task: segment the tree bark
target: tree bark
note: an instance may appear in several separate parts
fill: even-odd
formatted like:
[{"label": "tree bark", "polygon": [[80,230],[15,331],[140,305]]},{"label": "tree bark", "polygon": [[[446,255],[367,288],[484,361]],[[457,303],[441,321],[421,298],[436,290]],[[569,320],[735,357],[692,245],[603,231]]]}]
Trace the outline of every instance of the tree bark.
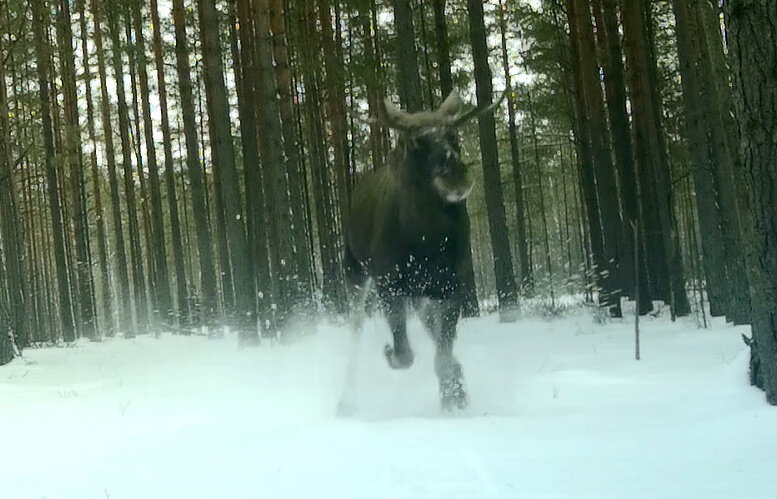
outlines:
[{"label": "tree bark", "polygon": [[45,4],[44,0],[33,0],[32,5],[34,34],[40,97],[40,110],[43,129],[44,153],[46,176],[46,186],[54,245],[54,255],[56,262],[56,277],[58,289],[59,307],[59,313],[64,340],[69,343],[75,341],[76,335],[70,291],[68,281],[68,269],[66,265],[64,231],[60,195],[58,187],[51,113],[50,77],[48,70],[48,59],[51,48],[44,34],[46,19],[44,11]]},{"label": "tree bark", "polygon": [[[661,105],[657,98],[655,62],[651,56],[643,0],[623,1],[624,37],[628,76],[630,84],[635,141],[635,157],[639,170],[643,219],[646,223],[646,229],[648,256],[652,255],[652,263],[649,267],[654,283],[655,289],[659,291],[664,288],[663,280],[665,275],[668,293],[658,293],[670,302],[673,317],[686,315],[691,311],[685,288],[685,282],[676,226],[672,210],[672,195],[668,159],[659,118]],[[648,217],[653,213],[657,214],[657,220]]]},{"label": "tree bark", "polygon": [[147,165],[149,172],[149,186],[151,202],[151,251],[155,271],[153,280],[156,301],[163,322],[171,323],[173,313],[166,254],[166,244],[164,234],[161,194],[156,149],[153,132],[152,113],[150,101],[149,79],[147,72],[147,60],[143,30],[143,18],[141,12],[141,0],[132,0],[132,10],[137,56],[138,72],[140,87]]},{"label": "tree bark", "polygon": [[[137,330],[144,333],[148,323],[145,296],[145,279],[143,267],[140,237],[140,231],[137,213],[137,204],[135,194],[135,186],[132,168],[132,149],[130,141],[130,128],[129,111],[126,102],[124,79],[120,76],[124,75],[124,68],[122,54],[122,45],[120,37],[118,13],[114,11],[120,6],[110,4],[107,15],[112,44],[112,59],[118,104],[119,132],[121,141],[122,157],[122,167],[124,179],[124,194],[127,206],[127,224],[129,228],[130,244],[130,256],[133,286],[133,292]],[[125,337],[130,338],[135,336],[135,330],[125,331]]]},{"label": "tree bark", "polygon": [[[510,320],[518,305],[517,296],[517,288],[513,269],[504,204],[495,127],[495,121],[493,111],[478,116],[479,137],[484,178],[486,201],[494,260],[494,268],[500,312],[502,319]],[[469,30],[474,66],[478,106],[486,106],[492,103],[492,86],[482,0],[468,0]]]},{"label": "tree bark", "polygon": [[423,104],[421,85],[418,69],[419,65],[415,43],[415,38],[412,9],[409,0],[393,0],[394,12],[394,19],[397,41],[397,47],[398,85],[400,102],[407,112],[413,113],[422,110]]},{"label": "tree bark", "polygon": [[87,106],[87,123],[88,135],[91,148],[90,161],[90,168],[94,207],[94,215],[97,232],[96,236],[99,261],[103,320],[101,322],[98,336],[112,336],[114,325],[111,282],[108,261],[108,250],[103,207],[101,178],[98,166],[96,134],[94,120],[94,106],[92,96],[91,74],[87,25],[85,12],[86,0],[78,0],[78,4],[82,42],[82,64],[84,68],[85,99]]},{"label": "tree bark", "polygon": [[256,336],[255,325],[255,306],[253,268],[250,261],[246,234],[243,222],[242,206],[232,139],[229,111],[219,38],[219,22],[215,0],[198,0],[200,13],[202,42],[204,60],[205,86],[210,89],[206,94],[209,100],[209,112],[212,134],[211,146],[214,151],[214,162],[218,163],[221,176],[221,185],[229,247],[229,253],[232,271],[235,299],[235,317],[241,338],[246,339]]},{"label": "tree bark", "polygon": [[163,140],[164,161],[165,169],[165,183],[167,194],[167,205],[170,218],[171,237],[173,249],[173,257],[175,270],[177,313],[180,324],[186,326],[190,320],[187,296],[187,282],[184,261],[183,247],[175,183],[174,163],[172,152],[172,140],[169,122],[167,95],[160,23],[157,0],[151,0],[150,8],[152,17],[154,57],[157,76],[159,102]]},{"label": "tree bark", "polygon": [[635,239],[631,224],[639,219],[639,202],[637,190],[637,182],[631,137],[631,128],[627,112],[623,57],[617,13],[617,0],[593,0],[592,6],[596,20],[596,32],[600,49],[609,122],[617,174],[619,182],[620,204],[625,237],[624,259],[628,259],[627,270],[624,275],[624,290],[632,296],[637,296],[633,289],[634,283],[639,284],[639,314],[646,314],[652,310],[653,306],[647,279],[631,279],[638,266],[640,275],[647,276],[646,260],[642,257],[638,262],[633,261],[634,256],[641,253],[634,251],[634,246],[641,244],[639,238]]},{"label": "tree bark", "polygon": [[515,119],[516,108],[515,95],[512,85],[512,77],[510,73],[510,67],[507,44],[507,25],[504,12],[504,3],[500,1],[499,12],[502,58],[502,63],[505,76],[505,89],[507,93],[508,125],[508,132],[510,144],[512,173],[515,197],[516,213],[517,248],[520,270],[521,292],[531,294],[533,287],[533,278],[528,253],[523,177],[518,138],[518,129]]},{"label": "tree bark", "polygon": [[600,305],[608,306],[612,315],[618,317],[622,315],[620,304],[620,287],[628,280],[633,281],[633,269],[628,268],[632,257],[626,251],[624,242],[625,234],[621,219],[615,177],[607,128],[607,124],[596,53],[591,16],[590,4],[588,0],[567,0],[567,9],[570,25],[571,36],[577,40],[579,63],[578,70],[580,74],[578,81],[582,89],[583,102],[579,103],[584,112],[591,155],[596,181],[596,189],[599,211],[588,216],[600,216],[602,228],[602,248],[604,253],[600,259],[605,265],[604,269],[600,267],[602,287],[600,294]]},{"label": "tree bark", "polygon": [[734,90],[734,98],[738,129],[739,147],[738,152],[743,175],[747,185],[741,192],[751,208],[752,217],[744,229],[752,305],[751,378],[754,384],[765,391],[768,402],[777,406],[777,206],[777,167],[774,160],[777,155],[777,79],[774,73],[774,62],[777,55],[777,4],[763,0],[744,0],[725,3]]},{"label": "tree bark", "polygon": [[91,269],[89,262],[88,231],[84,190],[83,154],[79,123],[74,53],[73,46],[72,24],[69,1],[61,0],[57,10],[57,34],[65,115],[64,130],[65,158],[70,175],[71,203],[71,213],[75,244],[75,280],[77,308],[77,328],[81,335],[93,340],[97,338],[96,325],[94,319],[94,300]]},{"label": "tree bark", "polygon": [[199,148],[191,79],[189,61],[189,50],[186,32],[185,15],[183,0],[173,0],[173,15],[175,28],[176,50],[176,66],[178,74],[181,110],[186,146],[186,164],[190,183],[200,268],[200,289],[201,295],[200,320],[207,325],[211,324],[215,316],[217,307],[216,280],[213,257],[211,232],[207,217],[208,211],[205,204],[205,188],[202,169],[199,157]]}]

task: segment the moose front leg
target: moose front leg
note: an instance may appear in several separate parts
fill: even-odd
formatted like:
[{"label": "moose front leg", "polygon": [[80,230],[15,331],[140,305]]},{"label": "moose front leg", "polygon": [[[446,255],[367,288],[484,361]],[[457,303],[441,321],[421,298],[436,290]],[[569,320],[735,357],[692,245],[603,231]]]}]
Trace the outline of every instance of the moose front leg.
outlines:
[{"label": "moose front leg", "polygon": [[442,409],[447,411],[455,408],[464,409],[468,404],[468,398],[466,393],[461,365],[453,354],[453,348],[456,336],[456,328],[459,317],[460,307],[458,300],[454,299],[447,299],[432,302],[430,306],[436,309],[428,312],[436,315],[436,320],[431,322],[428,327],[436,343],[435,370],[438,380]]},{"label": "moose front leg", "polygon": [[406,301],[405,297],[391,296],[383,299],[385,312],[393,338],[393,347],[386,344],[383,350],[390,367],[394,369],[406,369],[413,365],[414,356],[408,340],[406,328],[407,319],[406,314]]}]

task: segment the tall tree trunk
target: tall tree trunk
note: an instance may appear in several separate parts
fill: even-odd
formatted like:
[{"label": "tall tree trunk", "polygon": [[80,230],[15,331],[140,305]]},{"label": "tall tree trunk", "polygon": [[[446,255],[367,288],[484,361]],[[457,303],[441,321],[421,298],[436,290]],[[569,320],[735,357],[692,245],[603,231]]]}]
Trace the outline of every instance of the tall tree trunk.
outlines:
[{"label": "tall tree trunk", "polygon": [[[603,293],[600,294],[600,305],[609,306],[612,315],[621,317],[620,302],[620,287],[627,280],[633,280],[633,270],[627,267],[632,258],[626,253],[624,243],[625,235],[620,216],[616,182],[607,130],[607,123],[596,55],[589,0],[567,0],[567,12],[569,17],[571,37],[577,38],[579,83],[582,88],[583,102],[578,103],[584,111],[585,121],[596,182],[599,213],[589,213],[589,216],[599,216],[602,224],[602,246],[604,253],[601,259],[607,266],[600,268]],[[619,263],[626,266],[626,269],[619,268]]]},{"label": "tall tree trunk", "polygon": [[[493,111],[478,116],[479,136],[484,178],[484,183],[494,263],[494,267],[501,318],[508,320],[517,307],[517,288],[513,269],[504,204],[495,127],[495,121]],[[469,30],[472,48],[478,106],[486,106],[492,103],[492,86],[482,0],[468,0]]]},{"label": "tall tree trunk", "polygon": [[48,58],[51,48],[44,33],[46,28],[45,0],[33,0],[32,5],[34,34],[40,97],[40,112],[43,128],[44,154],[46,173],[46,185],[54,244],[54,254],[56,262],[56,270],[59,304],[59,314],[65,342],[75,342],[76,336],[65,255],[65,248],[64,231],[60,198],[58,187],[51,113],[51,100],[48,67]]},{"label": "tall tree trunk", "polygon": [[515,119],[516,106],[508,53],[507,34],[507,25],[504,10],[504,3],[500,0],[500,5],[498,9],[501,40],[501,56],[505,80],[505,90],[507,94],[508,122],[508,131],[510,146],[512,172],[516,210],[516,226],[518,259],[520,267],[520,277],[521,289],[523,293],[531,294],[533,287],[533,278],[528,253],[523,177],[518,138],[518,129]]},{"label": "tall tree trunk", "polygon": [[173,0],[173,15],[175,28],[176,50],[176,64],[180,95],[180,101],[186,147],[186,163],[191,189],[191,194],[196,231],[200,270],[201,314],[200,318],[206,325],[210,325],[215,316],[217,307],[216,280],[213,258],[211,230],[207,220],[208,212],[205,203],[205,188],[202,169],[199,157],[199,148],[193,98],[194,94],[191,81],[189,61],[189,50],[186,32],[185,15],[183,0]]},{"label": "tall tree trunk", "polygon": [[137,59],[143,117],[143,123],[147,162],[149,173],[149,184],[151,207],[151,250],[154,266],[154,289],[157,305],[163,322],[170,323],[172,319],[172,303],[167,265],[161,195],[156,151],[150,99],[149,80],[147,72],[147,60],[143,30],[143,19],[141,11],[141,0],[132,0],[132,12],[134,20],[135,41],[137,52]]},{"label": "tall tree trunk", "polygon": [[[151,243],[151,223],[147,207],[147,203],[149,199],[147,182],[144,172],[141,132],[140,101],[138,93],[137,68],[137,48],[133,35],[130,6],[126,5],[123,10],[125,34],[132,103],[132,120],[128,120],[130,132],[130,148],[136,159],[136,169],[139,188],[139,197],[136,204],[136,211],[140,213],[138,220],[143,223],[139,229],[137,241],[131,243],[136,245],[139,264],[139,275],[142,285],[135,290],[141,303],[138,315],[142,331],[147,331],[149,323],[149,312],[156,309],[154,261],[149,255],[151,251],[149,247]],[[152,293],[149,297],[149,287]],[[142,238],[140,231],[142,227]]]},{"label": "tall tree trunk", "polygon": [[415,38],[412,9],[409,0],[393,0],[394,12],[394,22],[397,40],[398,74],[399,79],[398,84],[400,102],[407,112],[414,112],[421,111],[423,107],[421,84],[418,69],[419,65],[415,43]]},{"label": "tall tree trunk", "polygon": [[291,284],[296,270],[295,261],[289,258],[293,253],[294,244],[292,232],[287,230],[292,224],[289,195],[283,158],[282,131],[279,106],[277,100],[277,89],[273,67],[273,59],[268,0],[255,0],[255,15],[254,22],[256,49],[255,85],[257,93],[257,114],[260,124],[260,148],[263,160],[263,185],[268,207],[268,234],[274,243],[271,247],[271,266],[277,291],[274,295],[277,306],[275,312],[278,326],[283,327],[300,299],[299,289]]},{"label": "tall tree trunk", "polygon": [[[0,324],[0,366],[13,359],[14,354],[9,329],[18,345],[25,346],[29,343],[29,333],[27,329],[27,315],[31,310],[27,289],[28,278],[24,268],[24,239],[23,226],[20,222],[15,182],[14,162],[11,156],[11,142],[8,99],[6,85],[5,60],[0,66],[0,194],[0,238],[3,242],[4,257],[0,256],[0,268],[6,282],[5,289],[0,288]],[[6,54],[5,39],[0,35],[0,54]],[[9,324],[2,324],[7,306]],[[7,295],[8,303],[3,303]]]},{"label": "tall tree trunk", "polygon": [[[596,32],[600,47],[609,122],[616,167],[620,190],[620,202],[625,238],[624,258],[628,260],[628,271],[623,276],[623,287],[631,296],[635,296],[633,288],[633,275],[636,265],[641,276],[647,276],[647,268],[644,257],[637,262],[633,262],[634,246],[641,243],[635,239],[631,224],[639,220],[639,204],[636,173],[626,103],[626,91],[623,62],[623,57],[617,13],[617,0],[593,0],[592,5],[596,19]],[[644,314],[652,311],[653,307],[647,278],[638,279],[640,287],[639,294],[639,313]]]},{"label": "tall tree trunk", "polygon": [[736,186],[738,181],[734,172],[737,168],[736,146],[733,142],[735,136],[728,74],[723,51],[720,23],[720,10],[710,2],[697,1],[692,13],[697,15],[696,23],[699,27],[698,41],[702,43],[694,52],[698,57],[700,74],[704,75],[702,82],[702,101],[709,103],[702,108],[705,115],[717,197],[717,203],[720,208],[724,255],[729,286],[730,306],[726,316],[736,324],[750,323],[750,307],[749,288],[745,263],[741,256],[744,252],[742,240],[742,216],[737,197]]},{"label": "tall tree trunk", "polygon": [[[433,0],[433,10],[435,22],[435,35],[437,48],[439,76],[441,87],[441,95],[443,99],[453,91],[453,85],[451,67],[450,45],[448,36],[447,23],[445,17],[445,0]],[[465,250],[465,259],[462,265],[461,271],[464,275],[460,276],[462,297],[462,314],[466,317],[473,317],[479,315],[479,308],[471,244],[470,241],[469,250]],[[468,210],[466,216],[469,220]]]},{"label": "tall tree trunk", "polygon": [[299,32],[308,34],[299,38],[304,85],[304,103],[309,139],[313,185],[313,195],[315,206],[319,248],[322,264],[324,306],[335,312],[343,310],[345,306],[343,280],[341,276],[340,257],[338,250],[338,235],[328,227],[328,221],[335,220],[335,207],[331,192],[324,126],[321,114],[322,101],[320,87],[321,78],[320,69],[322,65],[313,9],[311,0],[303,0],[297,8]]},{"label": "tall tree trunk", "polygon": [[[96,0],[92,0],[90,5],[93,17],[94,27],[94,39],[98,61],[98,67],[101,95],[101,112],[103,133],[112,211],[112,222],[114,234],[115,256],[117,270],[118,292],[116,298],[118,309],[118,326],[120,331],[131,331],[133,327],[132,321],[131,308],[130,286],[124,237],[124,232],[120,206],[120,200],[116,168],[111,107],[108,91],[106,64],[102,39],[101,10],[103,6]],[[107,335],[111,335],[112,331],[106,331]]]},{"label": "tall tree trunk", "polygon": [[165,171],[165,182],[167,193],[167,205],[170,218],[171,237],[173,249],[173,257],[175,270],[177,310],[179,321],[184,325],[188,325],[190,320],[187,296],[187,283],[184,262],[183,247],[175,184],[175,177],[172,150],[172,140],[169,122],[166,84],[160,23],[157,0],[151,0],[150,8],[152,17],[155,66],[157,74],[159,102],[163,140]]},{"label": "tall tree trunk", "polygon": [[655,62],[652,58],[643,0],[623,1],[624,41],[630,87],[635,140],[635,156],[639,171],[643,217],[654,209],[658,217],[658,227],[653,223],[646,227],[647,235],[652,241],[648,246],[648,254],[654,256],[653,277],[660,281],[663,267],[667,269],[669,296],[673,316],[685,316],[691,311],[687,297],[677,231],[672,209],[671,183],[668,160],[659,119],[661,105],[654,90],[656,85]]},{"label": "tall tree trunk", "polygon": [[777,203],[777,167],[774,160],[777,155],[777,114],[777,80],[774,73],[774,62],[777,55],[777,5],[768,1],[747,0],[725,3],[734,90],[734,99],[738,126],[739,146],[739,158],[747,188],[741,189],[751,209],[752,218],[744,226],[752,307],[751,379],[754,384],[765,391],[768,402],[777,406]]},{"label": "tall tree trunk", "polygon": [[75,277],[77,292],[76,296],[78,312],[78,329],[81,335],[93,340],[97,337],[94,316],[94,300],[91,269],[88,256],[88,227],[86,219],[86,206],[84,193],[83,154],[79,125],[74,51],[72,45],[73,41],[70,2],[66,0],[59,0],[57,20],[57,34],[60,56],[60,67],[63,84],[65,119],[64,137],[65,141],[65,156],[70,174],[71,202],[71,213],[75,242]]},{"label": "tall tree trunk", "polygon": [[[121,141],[122,157],[122,167],[124,178],[124,194],[127,205],[127,212],[130,240],[130,256],[133,285],[133,294],[138,331],[145,332],[148,322],[145,298],[145,281],[142,258],[134,179],[132,169],[132,149],[130,139],[131,132],[130,128],[129,111],[126,101],[124,79],[120,76],[124,75],[124,68],[122,54],[122,46],[119,29],[119,23],[117,5],[110,5],[108,9],[108,21],[112,44],[112,58],[118,103],[119,132]],[[125,332],[125,337],[134,337],[134,331]]]},{"label": "tall tree trunk", "polygon": [[101,178],[98,166],[96,133],[94,121],[94,109],[91,80],[92,76],[90,64],[88,31],[85,12],[86,6],[86,0],[78,0],[78,4],[82,42],[82,63],[84,71],[85,98],[87,106],[87,126],[91,152],[90,157],[90,168],[94,208],[94,215],[97,232],[96,236],[99,262],[103,319],[101,323],[100,335],[112,336],[114,325],[111,282],[108,261],[107,239],[102,201],[102,189]]},{"label": "tall tree trunk", "polygon": [[241,127],[241,140],[243,155],[247,213],[248,236],[251,259],[255,272],[256,293],[258,300],[258,314],[263,326],[263,331],[268,329],[267,325],[271,315],[272,292],[269,257],[268,253],[262,173],[260,167],[256,110],[256,90],[254,85],[256,74],[256,57],[252,14],[250,0],[237,0],[237,12],[239,24],[240,52],[241,67],[243,71],[241,81],[242,89],[239,102],[239,108]]},{"label": "tall tree trunk", "polygon": [[209,115],[212,126],[212,136],[211,147],[215,150],[214,160],[218,160],[221,176],[221,184],[233,280],[235,292],[235,311],[241,338],[246,339],[255,336],[255,306],[253,268],[250,262],[246,232],[243,222],[241,196],[239,186],[232,138],[228,104],[219,39],[219,21],[214,0],[198,0],[199,4],[204,61],[205,83],[210,90],[207,94],[209,101]]},{"label": "tall tree trunk", "polygon": [[697,213],[699,218],[704,270],[711,316],[719,316],[728,313],[730,309],[731,292],[727,276],[720,212],[716,202],[713,175],[714,170],[709,155],[703,108],[709,105],[703,98],[701,75],[697,63],[698,52],[701,48],[697,37],[701,35],[698,30],[693,6],[688,2],[675,0],[673,4],[677,28],[676,32],[682,84],[688,145],[692,173],[696,194]]},{"label": "tall tree trunk", "polygon": [[336,223],[341,227],[347,216],[349,205],[349,190],[347,154],[348,145],[347,138],[347,126],[345,110],[345,98],[343,78],[342,74],[344,62],[338,55],[341,48],[336,45],[331,22],[331,13],[327,2],[323,0],[317,0],[319,17],[319,24],[321,28],[321,43],[324,55],[325,68],[326,102],[327,117],[330,125],[334,163],[335,190],[339,215],[337,221],[329,221]]},{"label": "tall tree trunk", "polygon": [[300,140],[294,128],[294,112],[290,60],[288,52],[286,32],[287,13],[281,0],[270,0],[270,19],[272,34],[276,77],[278,85],[279,108],[281,119],[283,140],[292,212],[294,242],[298,273],[296,284],[306,301],[311,299],[312,272],[306,235],[305,208],[305,187],[306,179],[301,168],[298,147]]}]

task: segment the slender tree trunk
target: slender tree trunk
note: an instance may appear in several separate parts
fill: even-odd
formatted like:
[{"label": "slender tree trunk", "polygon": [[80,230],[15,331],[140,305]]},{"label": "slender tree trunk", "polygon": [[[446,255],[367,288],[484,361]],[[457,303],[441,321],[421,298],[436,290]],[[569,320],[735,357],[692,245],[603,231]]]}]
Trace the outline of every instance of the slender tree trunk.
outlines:
[{"label": "slender tree trunk", "polygon": [[150,8],[152,18],[155,67],[157,72],[159,104],[161,117],[165,170],[165,182],[167,193],[167,205],[170,218],[171,235],[176,283],[176,296],[179,321],[184,325],[188,325],[190,320],[187,296],[187,283],[184,262],[183,248],[175,184],[175,178],[172,151],[172,140],[169,123],[167,95],[160,23],[157,0],[151,0]]},{"label": "slender tree trunk", "polygon": [[[643,0],[623,1],[623,18],[627,67],[630,84],[635,140],[635,156],[640,174],[640,186],[645,188],[642,193],[643,215],[649,212],[654,199],[659,226],[646,228],[653,242],[648,247],[649,254],[654,254],[654,277],[660,280],[663,266],[668,268],[669,296],[673,317],[687,315],[690,309],[685,288],[681,255],[679,250],[678,237],[672,209],[672,195],[668,160],[659,119],[661,105],[657,100],[657,93],[651,89],[656,86],[654,64],[650,52]],[[655,197],[650,196],[651,186],[654,190]]]},{"label": "slender tree trunk", "polygon": [[138,316],[142,331],[147,332],[149,323],[149,312],[157,310],[155,291],[155,283],[154,260],[150,257],[151,231],[151,223],[147,207],[147,203],[149,199],[147,182],[144,170],[141,133],[140,129],[141,123],[137,75],[137,48],[133,35],[130,7],[128,4],[123,10],[126,44],[132,103],[132,117],[131,122],[128,115],[130,147],[136,158],[136,169],[139,188],[139,197],[136,204],[136,212],[139,212],[138,221],[143,223],[139,228],[137,241],[131,243],[136,245],[138,258],[139,275],[141,286],[135,289],[140,302]]},{"label": "slender tree trunk", "polygon": [[155,143],[153,134],[154,130],[150,100],[149,78],[147,72],[148,60],[147,60],[143,30],[143,19],[141,11],[141,0],[132,0],[132,12],[134,20],[135,41],[137,52],[137,59],[143,117],[143,123],[147,162],[149,173],[149,184],[151,207],[151,252],[154,264],[154,288],[157,305],[163,321],[167,323],[171,322],[173,314],[166,255],[166,244],[164,234],[161,194]]},{"label": "slender tree trunk", "polygon": [[71,201],[71,213],[75,244],[75,286],[77,290],[76,296],[78,311],[78,329],[81,335],[93,340],[97,338],[94,316],[94,300],[91,270],[88,257],[88,226],[86,222],[86,207],[84,194],[83,155],[78,114],[78,108],[72,28],[70,9],[70,1],[60,0],[57,17],[57,34],[60,56],[60,67],[63,85],[65,120],[64,134],[65,158],[70,173]]},{"label": "slender tree trunk", "polygon": [[[496,279],[500,311],[503,319],[509,319],[511,314],[517,307],[517,289],[510,250],[509,239],[504,205],[495,128],[494,112],[489,112],[479,116],[479,136],[484,178],[484,183],[494,263],[494,271]],[[470,38],[472,47],[478,106],[486,106],[492,103],[492,89],[491,72],[488,61],[488,52],[482,0],[468,0]]]},{"label": "slender tree trunk", "polygon": [[253,268],[250,262],[246,232],[243,222],[241,196],[239,186],[232,138],[228,104],[219,39],[219,21],[214,0],[198,0],[199,4],[204,57],[205,85],[211,89],[207,94],[209,100],[210,120],[212,124],[212,139],[211,144],[220,168],[225,221],[228,234],[229,250],[235,294],[235,310],[239,329],[243,339],[255,336],[255,306]]},{"label": "slender tree trunk", "polygon": [[692,17],[693,8],[689,2],[675,0],[674,5],[678,51],[682,80],[684,105],[689,153],[696,194],[696,203],[701,232],[703,262],[711,315],[718,316],[726,314],[730,309],[731,296],[727,276],[719,208],[716,203],[713,176],[713,169],[709,155],[703,108],[710,103],[703,101],[702,84],[696,59],[700,46],[698,39],[694,41],[692,37],[700,35]]},{"label": "slender tree trunk", "polygon": [[[567,9],[572,37],[577,39],[577,45],[579,61],[578,70],[580,74],[578,81],[582,89],[583,102],[579,103],[586,117],[587,134],[596,181],[599,213],[589,213],[589,216],[599,216],[602,224],[602,246],[604,253],[601,259],[605,264],[604,268],[599,269],[602,274],[602,286],[604,293],[600,294],[600,304],[609,306],[611,314],[617,317],[622,315],[620,308],[620,289],[627,277],[632,280],[633,269],[627,268],[632,256],[626,254],[624,242],[625,234],[621,219],[614,171],[607,128],[607,123],[596,55],[589,0],[567,0]],[[620,262],[627,262],[625,272],[621,275],[622,269],[618,267]]]},{"label": "slender tree trunk", "polygon": [[78,0],[78,6],[82,39],[82,63],[84,70],[85,97],[87,106],[87,127],[91,151],[90,158],[90,169],[92,185],[94,208],[94,215],[97,233],[97,245],[99,261],[103,319],[101,323],[100,335],[112,336],[114,325],[111,283],[108,260],[108,249],[104,215],[102,204],[102,189],[101,178],[98,165],[96,134],[94,120],[94,106],[92,96],[91,74],[87,26],[85,12],[86,0]]},{"label": "slender tree trunk", "polygon": [[243,71],[241,80],[242,90],[239,102],[239,109],[241,125],[241,139],[243,154],[246,196],[248,234],[251,258],[255,271],[256,294],[258,298],[258,314],[263,323],[263,330],[268,330],[267,325],[271,315],[272,292],[269,257],[268,253],[262,172],[260,168],[256,111],[256,95],[255,82],[256,68],[253,23],[250,0],[237,0],[237,12],[239,23],[239,30],[241,67]]},{"label": "slender tree trunk", "polygon": [[[31,309],[27,291],[28,278],[24,268],[24,240],[23,225],[20,223],[15,182],[14,162],[11,156],[11,142],[8,100],[6,85],[5,62],[0,65],[0,194],[0,237],[3,241],[4,257],[0,256],[0,265],[5,283],[5,289],[0,289],[0,316],[4,315],[7,307],[9,323],[0,329],[0,365],[7,363],[14,357],[12,340],[8,333],[9,329],[18,345],[25,346],[29,344],[29,334],[27,330],[27,314]],[[0,35],[0,54],[6,54],[5,39]],[[3,259],[6,264],[3,269]],[[0,317],[0,323],[5,319]],[[0,13],[4,8],[0,7]]]},{"label": "slender tree trunk", "polygon": [[[124,177],[124,194],[127,205],[127,224],[129,228],[130,242],[130,256],[133,284],[135,312],[138,331],[146,332],[148,321],[145,298],[145,283],[140,240],[140,230],[138,220],[134,178],[132,170],[132,149],[130,139],[131,130],[124,83],[124,79],[116,76],[124,75],[118,14],[115,10],[118,6],[114,5],[108,8],[108,21],[112,42],[112,50],[114,73],[118,103],[119,132],[121,140],[122,158],[122,166]],[[124,337],[133,337],[135,332],[130,332]]]},{"label": "slender tree trunk", "polygon": [[275,69],[278,85],[279,107],[281,119],[283,140],[292,212],[294,242],[298,273],[297,284],[306,301],[311,297],[312,272],[309,254],[310,250],[306,238],[305,205],[305,191],[304,186],[306,179],[302,172],[298,150],[299,139],[294,127],[294,113],[290,59],[288,53],[286,30],[287,15],[281,0],[270,0],[270,21],[273,34],[273,49],[275,61]]},{"label": "slender tree trunk", "polygon": [[255,0],[255,14],[254,23],[256,47],[256,61],[255,84],[257,91],[257,114],[260,124],[260,147],[263,159],[263,185],[268,205],[268,234],[274,242],[271,246],[271,267],[277,288],[275,295],[277,325],[283,327],[300,298],[298,289],[291,283],[296,270],[294,260],[289,258],[293,253],[294,242],[292,232],[287,230],[292,224],[289,196],[283,157],[282,136],[282,127],[277,99],[277,89],[273,67],[273,59],[268,0]]},{"label": "slender tree trunk", "polygon": [[202,167],[199,157],[199,148],[193,98],[194,94],[190,76],[189,53],[185,21],[185,13],[183,0],[173,0],[173,13],[176,43],[176,63],[180,94],[180,101],[186,147],[186,163],[190,184],[194,218],[195,222],[200,270],[201,314],[200,318],[206,325],[210,325],[215,316],[217,307],[216,280],[213,258],[211,230],[207,218],[208,211],[205,204],[205,188]]},{"label": "slender tree trunk", "polygon": [[65,255],[64,231],[60,198],[58,187],[51,114],[51,100],[48,67],[48,58],[51,48],[44,34],[46,19],[44,11],[45,5],[44,0],[33,0],[32,5],[34,33],[40,96],[40,111],[43,128],[44,150],[47,190],[55,253],[60,319],[65,342],[75,342],[76,336]]},{"label": "slender tree trunk", "polygon": [[510,145],[512,172],[515,198],[516,214],[517,249],[520,268],[520,280],[522,291],[531,295],[533,287],[533,278],[528,253],[525,206],[524,197],[524,185],[518,138],[518,128],[515,121],[516,106],[507,47],[507,25],[504,12],[504,3],[500,1],[500,5],[498,10],[501,36],[502,63],[505,77],[505,90],[507,94],[508,118],[508,130]]},{"label": "slender tree trunk", "polygon": [[644,259],[634,263],[634,245],[640,244],[640,240],[633,238],[634,232],[631,228],[631,223],[639,218],[639,201],[637,191],[637,182],[626,102],[626,91],[623,62],[623,57],[617,13],[617,0],[594,0],[592,5],[596,19],[596,32],[600,46],[609,121],[616,168],[619,181],[620,202],[625,238],[624,259],[628,260],[627,271],[624,275],[624,290],[635,297],[633,286],[637,282],[641,287],[639,294],[639,314],[646,314],[652,310],[653,306],[647,279],[632,279],[632,274],[636,271],[635,266],[640,266],[639,271],[642,276],[648,275]]}]

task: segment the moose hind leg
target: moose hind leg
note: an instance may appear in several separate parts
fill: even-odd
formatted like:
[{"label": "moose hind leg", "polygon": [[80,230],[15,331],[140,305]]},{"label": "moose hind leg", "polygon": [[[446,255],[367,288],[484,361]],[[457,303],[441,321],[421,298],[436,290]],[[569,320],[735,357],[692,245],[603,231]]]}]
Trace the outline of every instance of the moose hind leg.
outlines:
[{"label": "moose hind leg", "polygon": [[384,346],[384,353],[390,367],[394,369],[406,369],[413,365],[414,360],[414,356],[408,340],[406,326],[407,321],[406,314],[406,299],[403,297],[397,297],[393,296],[384,300],[385,313],[393,336],[393,347],[387,344]]},{"label": "moose hind leg", "polygon": [[443,300],[430,303],[429,307],[435,308],[428,313],[435,313],[435,320],[429,322],[430,332],[436,344],[435,367],[435,372],[438,378],[441,406],[443,410],[464,409],[468,404],[468,398],[466,392],[461,364],[453,354],[453,348],[456,335],[456,328],[459,316],[459,304],[454,300]]}]

